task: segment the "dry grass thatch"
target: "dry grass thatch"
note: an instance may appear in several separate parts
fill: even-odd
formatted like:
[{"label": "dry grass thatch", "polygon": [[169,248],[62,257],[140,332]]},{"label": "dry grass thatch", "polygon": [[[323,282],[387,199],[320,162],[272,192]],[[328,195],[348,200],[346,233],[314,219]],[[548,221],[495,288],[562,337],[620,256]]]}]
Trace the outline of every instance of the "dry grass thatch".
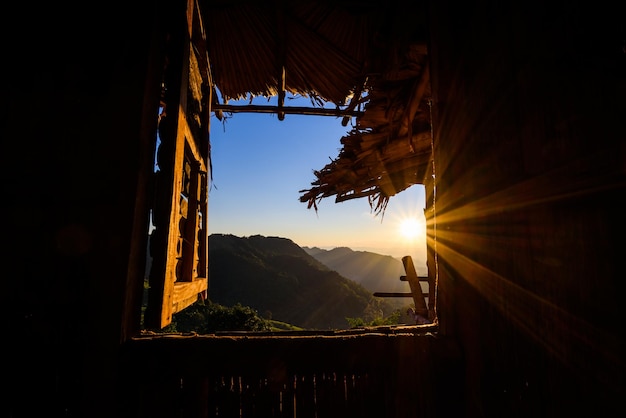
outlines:
[{"label": "dry grass thatch", "polygon": [[208,0],[206,9],[207,47],[214,84],[222,95],[222,102],[259,96],[279,96],[279,111],[286,93],[311,97],[312,101],[329,102],[346,111],[343,123],[347,124],[351,110],[361,110],[351,131],[341,139],[343,147],[337,158],[315,173],[317,178],[310,189],[302,190],[300,200],[315,208],[320,199],[335,196],[336,202],[365,197],[378,212],[384,209],[390,197],[412,185],[422,183],[431,158],[430,99],[427,40],[425,36],[425,14],[419,3],[403,0],[389,2],[353,1],[314,1],[262,2],[226,0]]}]

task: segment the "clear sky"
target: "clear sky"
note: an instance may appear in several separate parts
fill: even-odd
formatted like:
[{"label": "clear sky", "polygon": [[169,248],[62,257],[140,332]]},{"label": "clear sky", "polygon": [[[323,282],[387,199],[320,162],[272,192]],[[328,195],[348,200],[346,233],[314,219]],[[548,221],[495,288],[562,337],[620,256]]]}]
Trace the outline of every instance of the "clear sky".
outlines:
[{"label": "clear sky", "polygon": [[[366,197],[335,204],[334,195],[319,202],[317,212],[300,201],[300,190],[311,188],[311,182],[317,179],[312,170],[318,170],[337,157],[341,147],[340,138],[350,131],[352,125],[342,126],[340,117],[286,114],[282,122],[275,114],[257,113],[234,113],[222,122],[213,115],[211,119],[211,146],[213,181],[209,194],[209,233],[231,234],[242,237],[254,235],[286,237],[301,246],[325,248],[348,247],[356,251],[368,251],[400,258],[405,255],[412,255],[419,271],[419,260],[425,260],[424,209],[424,194],[422,185],[413,186],[391,198],[384,213],[375,216]],[[417,230],[417,236],[407,236],[403,221],[414,219],[413,231]],[[286,100],[286,106],[310,106],[310,99]],[[253,104],[275,104],[267,99],[256,98]],[[248,104],[244,101],[229,104]]]}]

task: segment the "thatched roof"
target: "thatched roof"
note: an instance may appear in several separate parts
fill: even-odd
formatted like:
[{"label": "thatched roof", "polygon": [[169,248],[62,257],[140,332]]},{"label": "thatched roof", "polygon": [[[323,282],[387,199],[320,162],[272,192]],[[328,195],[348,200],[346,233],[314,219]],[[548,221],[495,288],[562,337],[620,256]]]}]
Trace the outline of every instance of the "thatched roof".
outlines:
[{"label": "thatched roof", "polygon": [[[278,96],[278,106],[274,109],[281,119],[291,110],[283,105],[285,94],[308,96],[312,99],[312,104],[333,103],[345,127],[353,116],[353,129],[341,139],[343,147],[336,159],[324,167],[314,172],[317,178],[308,189],[302,190],[300,200],[315,208],[320,199],[332,196],[339,202],[354,198],[367,197],[377,210],[382,210],[390,197],[412,185],[422,183],[431,157],[430,98],[427,45],[425,25],[426,15],[420,2],[401,0],[383,2],[361,1],[299,0],[279,1],[207,0],[205,7],[207,46],[214,85],[221,94],[215,96],[213,108],[217,113],[235,110],[226,103],[233,99],[249,99],[256,96]],[[312,113],[300,108],[297,113]]]}]

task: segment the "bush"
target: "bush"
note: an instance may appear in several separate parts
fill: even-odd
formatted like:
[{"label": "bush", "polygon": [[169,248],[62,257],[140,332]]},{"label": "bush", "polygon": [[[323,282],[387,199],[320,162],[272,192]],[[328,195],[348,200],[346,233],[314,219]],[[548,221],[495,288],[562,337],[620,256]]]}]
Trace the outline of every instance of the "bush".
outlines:
[{"label": "bush", "polygon": [[351,328],[356,328],[368,326],[394,325],[398,324],[400,320],[401,316],[400,310],[395,310],[391,315],[386,318],[384,318],[381,316],[376,317],[370,321],[366,321],[362,318],[345,318]]},{"label": "bush", "polygon": [[270,325],[268,321],[259,316],[257,311],[252,308],[247,306],[243,306],[239,303],[232,307],[227,307],[208,301],[199,301],[183,310],[173,315],[172,324],[168,329],[169,332],[195,332],[199,334],[209,334],[218,331],[270,331]]}]

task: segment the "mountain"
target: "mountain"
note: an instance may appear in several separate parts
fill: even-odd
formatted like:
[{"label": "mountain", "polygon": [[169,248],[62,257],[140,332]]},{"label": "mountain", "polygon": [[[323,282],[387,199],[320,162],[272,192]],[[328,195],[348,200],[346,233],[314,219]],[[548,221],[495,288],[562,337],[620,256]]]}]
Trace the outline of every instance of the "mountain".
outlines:
[{"label": "mountain", "polygon": [[263,316],[309,329],[340,329],[349,327],[345,317],[371,319],[374,313],[382,312],[386,317],[394,310],[393,305],[386,300],[374,297],[370,290],[332,270],[287,238],[261,236],[239,237],[228,234],[211,234],[209,238],[209,297],[211,301],[226,306],[233,306],[238,303],[254,308]]},{"label": "mountain", "polygon": [[[343,276],[360,284],[371,292],[411,292],[408,282],[399,281],[401,276],[406,274],[401,260],[389,256],[363,251],[355,251],[346,247],[338,247],[331,250],[326,250],[315,247],[302,247],[302,249],[332,270],[336,271]],[[412,298],[395,298],[388,301],[396,307],[400,308],[412,304]],[[425,266],[421,269],[417,264],[417,260],[414,260],[418,274],[426,274]],[[423,287],[425,292],[428,289]]]},{"label": "mountain", "polygon": [[311,248],[307,247],[302,247],[303,250],[329,268],[336,271],[343,276],[352,280],[360,284],[372,292],[378,291],[393,292],[406,292],[410,291],[408,283],[400,281],[400,276],[405,275],[404,268],[400,260],[390,256],[363,251],[355,251],[345,247],[338,247],[331,250],[326,250],[315,247]]}]

